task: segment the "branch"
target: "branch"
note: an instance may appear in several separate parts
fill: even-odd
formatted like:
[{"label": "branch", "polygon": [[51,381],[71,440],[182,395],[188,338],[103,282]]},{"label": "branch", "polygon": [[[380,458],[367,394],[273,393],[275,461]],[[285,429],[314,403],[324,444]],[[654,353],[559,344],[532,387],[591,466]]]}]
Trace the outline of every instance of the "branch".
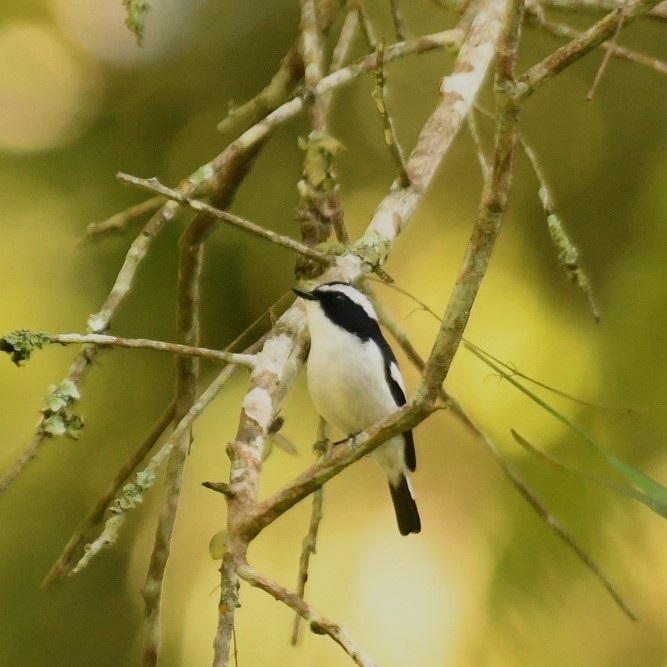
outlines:
[{"label": "branch", "polygon": [[[632,620],[637,620],[635,613],[613,584],[598,565],[568,532],[528,485],[524,482],[508,460],[501,452],[493,441],[475,422],[465,410],[459,400],[440,387],[441,397],[452,411],[481,442],[492,455],[509,481],[524,498],[543,521],[567,546],[571,548],[584,565],[600,582],[623,612]],[[382,322],[390,331],[410,360],[421,372],[425,364],[421,357],[404,331],[381,309],[376,308]],[[425,304],[408,292],[394,285],[388,285],[392,288],[409,297],[437,319],[438,315]],[[525,440],[512,431],[515,438],[524,446],[531,446]]]},{"label": "branch", "polygon": [[[321,486],[326,480],[377,446],[392,434],[404,431],[429,413],[431,407],[411,404],[389,418],[384,430],[382,423],[370,429],[354,442],[340,445],[286,489],[257,506],[261,454],[267,431],[301,361],[302,337],[305,332],[305,316],[300,306],[292,306],[278,322],[283,339],[275,352],[270,353],[273,361],[262,384],[259,362],[255,367],[246,401],[256,406],[261,399],[262,410],[251,419],[245,403],[237,437],[228,447],[231,461],[231,478],[234,494],[228,505],[227,547],[221,570],[221,591],[218,626],[214,644],[214,667],[224,667],[228,664],[235,614],[238,603],[238,576],[232,563],[244,560],[251,537],[299,500]],[[336,264],[325,272],[323,280],[341,279],[353,282],[385,260],[395,238],[403,229],[426,192],[447,149],[456,135],[483,80],[494,51],[495,42],[500,32],[502,0],[492,0],[486,10],[477,12],[459,53],[452,75],[443,80],[441,99],[422,131],[407,164],[412,180],[411,188],[401,189],[393,187],[377,209],[364,235],[346,255],[337,259]],[[324,78],[316,87],[319,94],[362,71],[376,67],[375,57],[370,56],[357,65]],[[433,46],[434,36],[385,49],[385,62],[410,44],[420,49]],[[460,28],[439,35],[438,41],[458,41],[465,32]],[[468,14],[460,23],[466,26],[471,24]],[[277,122],[276,116],[271,120],[267,117],[267,124]],[[256,126],[255,130],[260,136],[263,129]],[[271,347],[278,345],[271,337]]]},{"label": "branch", "polygon": [[168,342],[145,339],[126,338],[99,334],[45,334],[49,342],[63,345],[76,344],[92,344],[102,347],[122,347],[134,349],[143,349],[159,351],[184,356],[204,358],[226,363],[231,363],[252,368],[254,364],[254,354],[240,354]]},{"label": "branch", "polygon": [[[178,209],[178,204],[169,201],[148,222],[130,246],[115,282],[100,311],[89,318],[89,323],[95,332],[107,330],[112,316],[129,292],[138,268],[145,257],[152,243],[165,226],[170,222]],[[29,462],[35,458],[46,438],[44,431],[38,429],[32,440],[12,466],[0,480],[0,499]],[[86,345],[75,358],[70,366],[63,382],[70,382],[78,386],[100,349],[92,345]]]},{"label": "branch", "polygon": [[155,178],[144,179],[120,172],[116,176],[123,183],[133,185],[162,194],[172,200],[188,206],[197,212],[202,213],[247,231],[276,245],[283,247],[312,259],[320,264],[329,265],[331,260],[327,255],[306,246],[286,236],[265,228],[226,211],[221,210],[183,194],[179,191],[166,187]]},{"label": "branch", "polygon": [[398,171],[398,182],[401,188],[407,188],[410,184],[410,180],[406,170],[403,152],[396,136],[393,120],[388,110],[386,100],[386,78],[383,65],[383,59],[384,43],[380,42],[378,49],[378,67],[376,70],[376,85],[372,93],[372,96],[375,102],[383,124],[384,136],[385,143],[389,150],[392,159]]},{"label": "branch", "polygon": [[623,612],[632,620],[637,620],[636,614],[600,567],[578,543],[531,489],[526,484],[488,435],[478,427],[457,399],[450,395],[450,399],[453,411],[463,422],[470,429],[478,436],[485,447],[492,455],[509,481],[550,529],[556,534],[559,539],[569,547],[584,565],[598,580]]},{"label": "branch", "polygon": [[600,322],[600,313],[596,303],[588,276],[579,264],[579,252],[567,233],[560,217],[556,212],[555,203],[544,175],[534,152],[521,136],[518,137],[519,143],[530,164],[538,182],[538,195],[546,216],[548,229],[553,242],[557,249],[559,262],[566,273],[569,280],[577,286],[588,299],[591,310],[596,322]]},{"label": "branch", "polygon": [[[608,12],[612,10],[621,8],[624,4],[624,0],[541,0],[542,5],[559,9],[579,12],[583,11],[596,12]],[[646,17],[662,20],[667,20],[667,4],[664,0],[647,12]]]},{"label": "branch", "polygon": [[517,100],[523,100],[527,98],[547,82],[569,66],[614,35],[620,24],[627,25],[659,4],[660,0],[637,0],[627,6],[627,12],[620,9],[614,10],[592,26],[578,37],[554,52],[539,63],[528,69],[516,82],[513,94]]},{"label": "branch", "polygon": [[[183,486],[186,460],[192,444],[192,425],[182,429],[176,439],[168,460],[161,508],[145,583],[142,589],[145,616],[144,667],[157,666],[161,645],[161,605],[164,588],[164,579],[171,548],[171,542]],[[203,237],[196,234],[197,243],[192,243],[191,233],[192,227],[206,229],[211,225],[210,216],[197,215],[180,235],[178,249],[178,274],[176,306],[177,337],[180,343],[189,346],[198,346],[200,326],[199,314],[200,292],[200,279],[203,261]],[[178,423],[187,415],[196,403],[199,377],[199,362],[195,357],[176,357],[175,405],[174,421]],[[231,196],[240,181],[234,181],[221,188],[224,196]]]},{"label": "branch", "polygon": [[94,541],[87,545],[83,556],[69,574],[74,575],[84,569],[97,554],[114,543],[130,511],[136,508],[143,501],[143,495],[152,485],[156,473],[168,458],[181,437],[188,432],[192,424],[224,387],[237,369],[236,365],[230,365],[225,367],[178,423],[169,437],[152,457],[147,464],[135,477],[135,481],[123,487],[123,495],[116,499],[113,504],[113,511],[102,532]]},{"label": "branch", "polygon": [[520,107],[518,102],[510,97],[508,93],[512,88],[523,10],[523,0],[512,0],[505,23],[503,37],[496,68],[496,129],[491,167],[485,180],[478,216],[473,228],[464,257],[437,336],[423,372],[421,381],[415,393],[415,400],[436,401],[438,389],[444,381],[460,343],[479,289],[487,269],[506,206],[511,179]]},{"label": "branch", "polygon": [[[651,56],[614,44],[609,41],[605,41],[600,46],[618,58],[627,60],[653,70],[658,74],[667,75],[667,63]],[[536,2],[531,2],[527,7],[529,13],[533,16],[540,26],[555,36],[573,39],[581,35],[580,31],[566,24],[554,21],[548,19],[541,5]]]},{"label": "branch", "polygon": [[174,416],[174,403],[171,403],[157,421],[141,445],[133,454],[130,459],[117,473],[96,503],[76,529],[60,555],[43,580],[42,587],[46,588],[71,570],[75,553],[79,550],[89,531],[102,520],[106,511],[132,473],[147,455],[160,437],[168,427]]},{"label": "branch", "polygon": [[103,221],[88,224],[84,236],[81,240],[81,244],[94,240],[103,235],[122,232],[128,226],[144,215],[156,212],[165,202],[165,198],[161,196],[155,196],[145,201],[130,207],[121,212],[115,214]]},{"label": "branch", "polygon": [[408,403],[385,419],[362,431],[346,441],[338,444],[289,484],[268,498],[252,507],[240,518],[237,527],[240,535],[247,541],[254,539],[261,531],[292,507],[322,486],[329,480],[353,463],[369,454],[393,436],[415,427],[438,408],[429,405],[414,403]]},{"label": "branch", "polygon": [[247,554],[248,542],[240,532],[241,520],[257,502],[263,451],[276,417],[305,357],[305,318],[299,308],[291,307],[282,315],[266,338],[252,373],[248,391],[244,399],[236,436],[227,449],[231,464],[229,489],[231,496],[227,505],[227,542],[221,568],[221,580],[218,625],[214,642],[214,667],[226,667],[228,663],[238,599],[239,580],[234,563],[244,562]]},{"label": "branch", "polygon": [[[299,29],[300,35],[299,46],[304,65],[304,80],[306,88],[313,89],[321,81],[324,71],[324,57],[321,31],[319,27],[315,0],[300,0],[301,18]],[[315,96],[310,107],[311,123],[314,130],[323,134],[327,134],[327,111],[322,99]]]},{"label": "branch", "polygon": [[281,61],[280,67],[267,86],[254,97],[241,105],[230,109],[226,118],[218,123],[217,128],[219,132],[229,132],[242,128],[242,131],[255,124],[276,108],[287,101],[291,97],[293,89],[303,77],[303,61],[297,45],[293,45]]},{"label": "branch", "polygon": [[266,592],[276,600],[283,603],[293,610],[309,623],[312,632],[316,634],[325,634],[331,637],[359,667],[376,667],[372,661],[350,638],[344,628],[320,615],[316,610],[305,603],[303,599],[251,568],[246,561],[242,561],[235,568],[237,575],[252,586]]},{"label": "branch", "polygon": [[[314,492],[312,501],[311,514],[308,531],[302,542],[302,547],[299,564],[297,583],[297,594],[299,598],[305,599],[305,590],[309,575],[309,564],[311,556],[316,554],[317,538],[321,521],[323,517],[323,505],[324,499],[323,488],[321,487]],[[326,423],[320,417],[318,431],[318,440],[314,447],[315,452],[320,456],[327,452],[331,444],[326,438]],[[291,641],[291,645],[297,645],[301,616],[297,613],[294,620]]]},{"label": "branch", "polygon": [[[352,81],[365,73],[373,71],[377,66],[377,56],[372,54],[343,69],[338,70],[321,79],[319,83],[311,90],[307,91],[302,97],[297,97],[282,105],[269,114],[261,121],[242,134],[230,147],[234,145],[248,147],[265,139],[274,128],[298,115],[306,105],[311,97],[319,97]],[[454,29],[420,37],[409,41],[395,43],[385,49],[384,59],[385,63],[413,54],[418,54],[442,47],[455,49],[460,46],[463,34],[460,30]]]}]

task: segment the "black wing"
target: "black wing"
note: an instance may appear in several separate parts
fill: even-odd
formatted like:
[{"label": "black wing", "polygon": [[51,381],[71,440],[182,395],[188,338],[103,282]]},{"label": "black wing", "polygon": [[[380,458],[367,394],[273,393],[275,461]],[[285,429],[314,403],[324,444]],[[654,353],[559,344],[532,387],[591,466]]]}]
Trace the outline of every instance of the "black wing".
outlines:
[{"label": "black wing", "polygon": [[[402,387],[396,379],[400,373],[393,352],[383,337],[385,348],[385,377],[393,398],[398,407],[403,406],[406,402],[406,397]],[[403,433],[405,441],[404,453],[406,466],[410,471],[414,472],[416,468],[416,455],[412,431],[408,430]]]}]

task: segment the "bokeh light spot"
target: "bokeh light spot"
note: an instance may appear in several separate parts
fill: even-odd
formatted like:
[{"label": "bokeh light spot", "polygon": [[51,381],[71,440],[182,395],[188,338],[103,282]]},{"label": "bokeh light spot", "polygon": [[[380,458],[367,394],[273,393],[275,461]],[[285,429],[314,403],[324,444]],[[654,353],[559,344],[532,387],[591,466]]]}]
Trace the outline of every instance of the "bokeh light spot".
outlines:
[{"label": "bokeh light spot", "polygon": [[88,95],[84,68],[79,64],[52,30],[28,23],[14,22],[0,30],[0,134],[0,148],[11,151],[24,152],[47,150],[69,143],[84,129],[95,96]]}]

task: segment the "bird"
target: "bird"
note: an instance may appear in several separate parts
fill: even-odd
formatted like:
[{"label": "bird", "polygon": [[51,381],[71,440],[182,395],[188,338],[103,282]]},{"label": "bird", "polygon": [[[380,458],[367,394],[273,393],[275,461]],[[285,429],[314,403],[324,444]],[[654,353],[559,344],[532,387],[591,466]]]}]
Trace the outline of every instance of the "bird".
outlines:
[{"label": "bird", "polygon": [[[334,281],[322,284],[311,291],[294,288],[293,292],[303,299],[311,342],[307,363],[307,383],[312,402],[323,419],[329,424],[348,436],[352,436],[384,418],[406,403],[405,386],[394,353],[381,332],[377,315],[368,297],[350,283]],[[393,437],[376,449],[372,455],[386,474],[400,535],[420,533],[421,522],[409,475],[416,470],[416,457],[412,431],[408,430]]]}]

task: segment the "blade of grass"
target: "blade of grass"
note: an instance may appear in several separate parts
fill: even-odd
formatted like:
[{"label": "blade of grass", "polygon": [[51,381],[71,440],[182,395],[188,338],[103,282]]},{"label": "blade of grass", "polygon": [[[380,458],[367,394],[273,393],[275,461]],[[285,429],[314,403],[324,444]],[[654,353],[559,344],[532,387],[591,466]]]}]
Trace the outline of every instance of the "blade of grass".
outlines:
[{"label": "blade of grass", "polygon": [[608,450],[579,426],[516,380],[512,372],[508,373],[504,368],[510,368],[501,362],[495,363],[483,350],[466,340],[465,347],[502,377],[527,396],[576,433],[588,444],[601,454],[608,464],[644,493],[638,494],[637,499],[659,515],[667,519],[667,489],[658,482],[645,473],[627,463]]},{"label": "blade of grass", "polygon": [[513,429],[509,429],[516,442],[531,454],[548,464],[572,475],[583,477],[592,481],[612,492],[627,496],[651,507],[656,513],[660,514],[660,510],[659,505],[652,506],[653,501],[650,497],[633,487],[610,480],[591,473],[587,471],[571,467],[554,458],[542,450],[538,449],[525,438]]}]

